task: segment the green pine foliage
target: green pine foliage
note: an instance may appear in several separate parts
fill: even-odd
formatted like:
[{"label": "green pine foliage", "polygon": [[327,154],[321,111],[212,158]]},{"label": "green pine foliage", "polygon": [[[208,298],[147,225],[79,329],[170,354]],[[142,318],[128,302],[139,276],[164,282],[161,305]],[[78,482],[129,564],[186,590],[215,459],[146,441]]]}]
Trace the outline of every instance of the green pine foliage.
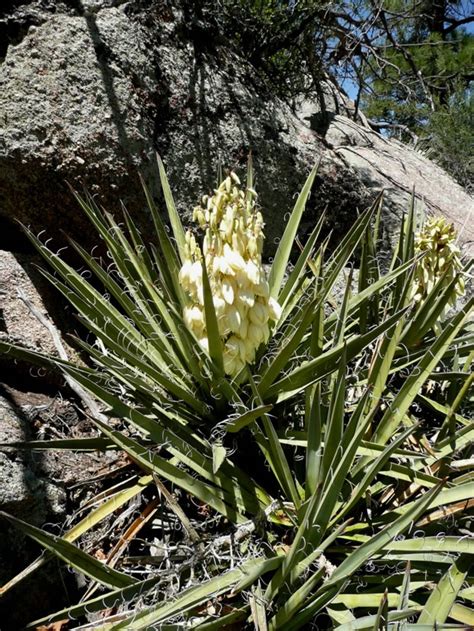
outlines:
[{"label": "green pine foliage", "polygon": [[364,81],[361,104],[369,118],[386,125],[386,133],[407,142],[413,142],[430,157],[439,163],[464,186],[471,187],[473,174],[472,151],[474,140],[472,81],[474,77],[474,35],[463,26],[463,4],[456,1],[430,0],[414,3],[403,0],[391,0],[383,4],[385,28],[377,42],[377,56],[369,56],[362,66]]},{"label": "green pine foliage", "polygon": [[357,104],[372,123],[385,134],[411,144],[438,163],[462,185],[470,189],[473,181],[472,149],[474,145],[473,124],[474,34],[468,25],[474,22],[467,2],[456,0],[386,0],[379,3],[362,0],[349,3],[339,0],[335,2],[300,0],[294,3],[287,0],[222,0],[216,12],[214,3],[202,0],[196,6],[202,18],[215,25],[229,46],[234,47],[270,81],[273,90],[280,96],[289,100],[308,94],[312,100],[321,97],[320,83],[331,77],[343,85],[348,81],[356,91]]},{"label": "green pine foliage", "polygon": [[425,142],[421,143],[421,148],[426,147],[427,155],[432,158],[468,190],[472,192],[474,185],[474,156],[473,152],[474,140],[474,92],[458,90],[449,100],[448,105],[441,107],[431,115],[428,128],[429,136]]}]

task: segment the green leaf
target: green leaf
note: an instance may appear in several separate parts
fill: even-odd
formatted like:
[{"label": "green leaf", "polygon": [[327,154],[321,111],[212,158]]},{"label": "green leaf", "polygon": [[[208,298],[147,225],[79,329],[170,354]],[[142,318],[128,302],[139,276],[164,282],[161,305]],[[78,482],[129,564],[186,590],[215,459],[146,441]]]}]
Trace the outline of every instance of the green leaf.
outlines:
[{"label": "green leaf", "polygon": [[346,606],[339,606],[336,604],[332,603],[330,607],[326,607],[326,610],[331,619],[333,623],[334,629],[338,625],[356,620],[353,614]]},{"label": "green leaf", "polygon": [[434,537],[427,536],[413,539],[406,539],[393,541],[383,549],[389,552],[420,552],[424,551],[435,552],[447,552],[461,554],[469,554],[474,556],[474,539],[470,538],[452,536]]},{"label": "green leaf", "polygon": [[255,627],[255,631],[268,631],[268,627],[266,611],[266,604],[262,596],[262,591],[260,581],[257,584],[252,586],[251,593],[249,596],[249,602],[251,613],[251,618]]},{"label": "green leaf", "polygon": [[430,624],[435,627],[446,622],[453,604],[464,582],[472,562],[473,558],[472,554],[463,554],[458,558],[454,562],[435,587],[427,601],[417,621],[420,624]]},{"label": "green leaf", "polygon": [[224,426],[227,433],[236,433],[249,425],[263,415],[271,411],[274,405],[261,405],[234,418],[225,419]]},{"label": "green leaf", "polygon": [[[266,596],[269,600],[273,599],[291,575],[294,581],[305,568],[303,560],[311,556],[314,549],[319,549],[321,541],[324,537],[327,530],[327,526],[337,502],[341,488],[347,476],[361,440],[371,419],[371,414],[361,421],[361,413],[365,406],[367,400],[363,397],[356,411],[351,418],[350,428],[346,432],[350,437],[349,443],[345,449],[342,445],[339,452],[340,456],[336,461],[334,471],[323,480],[324,485],[322,489],[318,488],[300,510],[298,528],[295,534],[293,541],[280,570],[272,578],[267,589]],[[367,390],[365,397],[369,394]]]},{"label": "green leaf", "polygon": [[402,342],[409,347],[416,344],[435,324],[446,309],[458,283],[460,275],[456,275],[454,279],[445,287],[445,280],[448,270],[446,270],[445,274],[441,276],[425,300],[411,319],[408,322],[406,327],[402,335]]},{"label": "green leaf", "polygon": [[316,241],[321,231],[325,218],[325,214],[323,213],[318,220],[316,225],[310,235],[296,263],[291,271],[278,296],[278,301],[283,308],[287,301],[291,298],[304,271]]},{"label": "green leaf", "polygon": [[[271,420],[266,413],[261,415],[263,427],[263,432],[260,431],[258,427],[254,427],[254,435],[280,485],[288,500],[292,501],[297,508],[301,502],[295,483],[292,472],[275,429]],[[249,370],[248,375],[252,390],[258,404],[263,404],[259,388],[256,384]]]},{"label": "green leaf", "polygon": [[450,618],[458,622],[465,624],[471,630],[474,626],[474,610],[468,607],[455,602],[452,606],[450,612]]},{"label": "green leaf", "polygon": [[324,449],[321,464],[321,471],[320,476],[325,479],[332,467],[334,463],[340,459],[340,449],[344,428],[345,406],[347,359],[345,342],[342,342],[343,346],[343,350],[339,363],[338,370],[330,386],[332,390],[327,417],[325,425],[324,442]]},{"label": "green leaf", "polygon": [[231,629],[233,624],[245,620],[248,616],[248,604],[247,606],[236,609],[227,614],[221,615],[219,617],[211,616],[203,622],[199,621],[188,628],[195,629],[199,631],[220,631],[227,628]]},{"label": "green leaf", "polygon": [[152,590],[156,583],[160,581],[160,576],[155,576],[148,579],[137,582],[130,586],[103,594],[95,598],[84,601],[77,605],[68,607],[49,615],[31,622],[25,627],[36,629],[44,625],[49,625],[56,621],[67,619],[76,620],[80,617],[109,608],[113,608],[118,603],[124,604],[131,601],[139,596],[143,597],[147,593]]},{"label": "green leaf", "polygon": [[206,266],[205,259],[203,256],[201,263],[202,263],[202,277],[205,315],[207,335],[209,346],[209,355],[217,367],[220,375],[224,373],[222,341],[219,332],[216,313],[214,307],[213,298]]},{"label": "green leaf", "polygon": [[[359,593],[349,593],[343,592],[334,598],[332,605],[343,605],[353,610],[357,608],[368,609],[379,609],[379,608],[385,592],[377,591],[378,592],[366,591]],[[396,592],[387,592],[387,600],[389,607],[396,608],[398,601],[400,595]],[[383,578],[383,584],[386,584],[385,576],[381,576],[379,580]],[[410,606],[416,607],[416,603],[412,602]],[[383,585],[380,585],[380,589],[383,589]]]},{"label": "green leaf", "polygon": [[310,301],[304,308],[300,321],[293,333],[285,337],[276,355],[268,364],[264,363],[259,386],[262,393],[273,383],[280,373],[286,369],[305,334],[313,321],[315,312],[318,312],[322,304],[322,296],[316,296],[314,300]]},{"label": "green leaf", "polygon": [[[359,268],[358,289],[359,293],[379,280],[380,276],[377,260],[377,255],[376,244],[378,236],[381,212],[383,204],[383,198],[381,197],[378,204],[375,223],[374,227],[367,226],[365,239],[362,242],[362,250]],[[379,292],[373,294],[369,300],[362,303],[359,309],[359,326],[362,333],[366,332],[369,325],[374,325],[378,323],[379,305]]]},{"label": "green leaf", "polygon": [[[133,289],[135,281],[122,277],[132,295],[138,302],[126,298],[123,288],[115,288],[112,281],[107,281],[107,274],[89,258],[91,267],[111,291],[112,295],[123,294],[119,301],[130,315],[131,321],[97,290],[72,268],[42,245],[34,235],[27,232],[29,238],[40,253],[58,274],[64,279],[64,284],[47,272],[41,272],[55,285],[87,321],[88,325],[92,324],[99,328],[106,326],[111,338],[123,344],[123,340],[127,338],[127,346],[133,350],[138,349],[141,354],[145,352],[147,357],[166,373],[170,367],[180,363],[172,344],[158,323],[159,319],[147,306],[144,314],[140,307],[149,304],[149,299],[144,299]],[[121,261],[129,259],[112,238],[106,225],[103,230],[109,246],[115,251],[114,257],[118,262],[119,268],[126,264]],[[164,302],[161,306],[161,314],[176,333],[176,327],[168,308],[164,310]],[[140,326],[145,326],[145,338],[137,329],[134,323],[138,321]],[[126,275],[128,270],[123,270]]]},{"label": "green leaf", "polygon": [[415,428],[413,427],[407,429],[398,436],[386,448],[372,463],[368,464],[364,475],[360,482],[356,485],[348,499],[343,503],[341,512],[334,518],[334,522],[348,514],[362,498],[366,493],[375,477],[382,469],[388,460],[413,432]]},{"label": "green leaf", "polygon": [[227,592],[244,579],[248,572],[254,572],[259,569],[265,571],[267,559],[257,558],[248,561],[238,568],[226,572],[200,585],[188,589],[176,598],[169,602],[159,603],[140,612],[135,612],[117,625],[113,626],[113,631],[124,629],[131,631],[156,628],[162,623],[176,615],[190,610],[205,603],[212,598],[216,598],[220,595]]},{"label": "green leaf", "polygon": [[[376,619],[376,614],[359,618],[353,621],[348,622],[335,627],[335,631],[354,631],[358,630],[369,631],[373,628],[374,623]],[[394,623],[408,619],[418,612],[416,608],[411,608],[400,611],[394,611],[388,612],[388,623]],[[400,631],[433,631],[432,627],[426,628],[421,626],[419,630],[416,625],[407,625],[406,626],[403,622]],[[390,629],[395,629],[398,627],[390,625]],[[411,626],[415,628],[410,629]]]},{"label": "green leaf", "polygon": [[278,381],[272,384],[267,390],[261,393],[264,400],[269,401],[276,397],[279,402],[288,399],[323,377],[337,369],[340,359],[346,347],[347,361],[351,361],[360,351],[393,326],[403,314],[405,310],[401,310],[390,317],[364,335],[354,336],[338,346],[323,353],[319,356],[303,364]]},{"label": "green leaf", "polygon": [[259,564],[246,569],[245,576],[240,579],[233,589],[232,593],[235,594],[246,590],[257,581],[259,577],[264,575],[277,569],[283,561],[283,556],[273,556],[264,560]]},{"label": "green leaf", "polygon": [[306,499],[309,499],[317,490],[320,480],[322,448],[321,439],[322,439],[321,398],[321,382],[308,389],[308,397],[306,413],[307,436],[306,455],[306,483],[305,485]]},{"label": "green leaf", "polygon": [[271,500],[258,484],[228,460],[224,461],[218,476],[212,474],[212,464],[211,449],[209,443],[199,438],[181,425],[176,427],[176,431],[170,431],[165,425],[170,422],[169,413],[159,409],[156,405],[153,410],[154,417],[158,416],[159,421],[142,413],[136,408],[129,406],[118,397],[102,387],[82,370],[71,366],[67,366],[68,373],[96,397],[110,407],[116,416],[125,419],[141,431],[145,431],[157,445],[167,445],[167,450],[181,462],[195,471],[200,475],[221,486],[223,492],[232,497],[234,502],[250,511],[258,512],[266,507]]},{"label": "green leaf", "polygon": [[222,444],[218,443],[213,443],[212,446],[213,468],[213,473],[215,474],[218,472],[226,457],[227,452],[225,448]]},{"label": "green leaf", "polygon": [[407,609],[409,604],[410,589],[411,577],[411,562],[408,560],[404,574],[402,586],[401,585],[398,606],[399,610]]},{"label": "green leaf", "polygon": [[0,443],[0,448],[9,448],[31,450],[61,450],[86,451],[105,451],[117,448],[111,442],[103,438],[98,437],[96,438],[58,439],[29,441],[6,443]]},{"label": "green leaf", "polygon": [[[428,508],[433,509],[442,506],[447,508],[449,504],[456,503],[472,499],[474,496],[474,481],[468,481],[468,482],[447,488],[444,488],[438,495],[434,496]],[[393,521],[395,515],[402,515],[411,510],[414,504],[417,500],[409,502],[406,502],[392,511],[384,514],[381,518],[382,523]]]},{"label": "green leaf", "polygon": [[347,557],[343,561],[336,569],[326,584],[333,584],[350,576],[366,561],[385,547],[396,537],[401,534],[408,528],[410,524],[418,519],[430,505],[435,497],[439,494],[441,487],[440,485],[425,493],[421,498],[414,502],[410,509],[405,512],[399,517],[376,534]]},{"label": "green leaf", "polygon": [[287,622],[293,618],[296,613],[305,603],[308,597],[324,576],[324,568],[321,568],[316,571],[295,591],[291,595],[283,605],[278,610],[275,616],[270,620],[269,631],[276,631],[279,629],[284,629]]},{"label": "green leaf", "polygon": [[378,405],[386,386],[387,381],[393,364],[393,360],[399,343],[401,334],[406,316],[402,316],[399,321],[392,329],[387,331],[384,336],[380,338],[376,345],[371,363],[367,380],[368,385],[373,385],[373,394],[372,405]]},{"label": "green leaf", "polygon": [[170,481],[230,519],[232,522],[243,523],[245,519],[234,506],[226,503],[219,496],[223,492],[210,486],[195,478],[188,473],[134,440],[128,438],[122,433],[111,430],[103,423],[94,418],[94,422],[108,438],[120,447],[147,472],[156,474]]},{"label": "green leaf", "polygon": [[144,190],[148,205],[153,221],[159,245],[159,250],[156,250],[158,267],[164,281],[168,288],[173,287],[176,298],[184,305],[184,296],[179,281],[178,276],[180,269],[180,261],[175,248],[172,243],[169,237],[162,219],[151,194],[142,177],[140,176],[141,183]]},{"label": "green leaf", "polygon": [[383,444],[392,436],[403,419],[413,401],[419,393],[421,387],[434,369],[455,337],[462,327],[474,305],[474,299],[471,299],[456,315],[453,319],[446,324],[443,330],[426,352],[418,363],[410,376],[405,382],[398,393],[389,405],[377,429],[373,441]]},{"label": "green leaf", "polygon": [[157,160],[162,188],[170,222],[173,233],[175,239],[180,260],[182,265],[185,261],[185,232],[175,205],[164,166],[160,157],[157,153]]},{"label": "green leaf", "polygon": [[278,297],[295,239],[302,215],[304,211],[317,171],[319,165],[316,165],[311,172],[304,185],[299,195],[281,240],[273,261],[269,277],[270,295],[275,298]]},{"label": "green leaf", "polygon": [[[323,606],[333,601],[338,589],[343,585],[345,580],[351,576],[368,560],[372,558],[386,545],[410,526],[423,513],[439,492],[440,487],[435,487],[415,502],[411,509],[377,533],[346,557],[324,584],[325,592],[296,615],[288,626],[288,631],[300,628],[312,619]],[[376,618],[372,617],[372,621],[368,629],[372,628]],[[342,624],[339,628],[352,628]]]},{"label": "green leaf", "polygon": [[83,574],[96,581],[108,587],[115,588],[122,588],[136,583],[136,579],[126,575],[105,565],[90,555],[82,551],[63,538],[48,533],[19,519],[5,513],[1,510],[0,515],[48,550]]},{"label": "green leaf", "polygon": [[[136,496],[144,491],[149,484],[153,481],[151,476],[144,476],[134,485],[117,492],[100,506],[93,510],[64,534],[63,539],[69,542],[73,542],[83,534],[94,527]],[[54,557],[53,553],[47,551],[11,580],[0,589],[0,596],[4,594],[10,589],[18,584]]]},{"label": "green leaf", "polygon": [[373,631],[385,631],[388,627],[387,628],[388,618],[388,599],[387,590],[386,590],[382,597],[380,603],[376,616],[373,627]]}]

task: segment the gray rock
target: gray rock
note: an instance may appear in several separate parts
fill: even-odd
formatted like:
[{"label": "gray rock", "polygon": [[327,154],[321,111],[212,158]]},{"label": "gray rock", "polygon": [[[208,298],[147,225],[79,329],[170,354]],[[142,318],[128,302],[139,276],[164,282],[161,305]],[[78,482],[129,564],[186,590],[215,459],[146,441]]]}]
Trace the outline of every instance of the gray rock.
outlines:
[{"label": "gray rock", "polygon": [[[41,475],[41,457],[35,457],[32,453],[2,448],[0,450],[0,510],[13,515],[40,527],[48,521],[62,522],[66,514],[66,493],[62,486]],[[63,591],[60,585],[54,583],[51,573],[41,573],[36,579],[11,590],[2,600],[0,607],[2,619],[2,629],[18,629],[23,627],[26,620],[27,610],[15,606],[19,597],[23,605],[33,611],[39,611],[43,600],[52,602],[48,595],[51,589]],[[19,530],[0,517],[0,585],[4,585],[38,555],[39,551]],[[31,437],[31,420],[28,409],[22,409],[8,392],[2,388],[0,392],[0,443],[9,443],[26,440]],[[30,402],[34,402],[34,396],[30,396]],[[43,404],[45,397],[40,397]]]},{"label": "gray rock", "polygon": [[137,175],[138,166],[144,167],[147,180],[153,179],[146,171],[146,162],[153,153],[151,117],[145,116],[157,99],[155,72],[142,29],[118,8],[111,7],[103,11],[82,11],[83,15],[49,14],[49,18],[27,34],[17,46],[10,45],[0,71],[0,215],[8,221],[19,219],[39,230],[47,227],[49,233],[64,229],[70,234],[85,236],[85,221],[65,182],[80,188],[83,184],[112,210],[117,207],[121,198],[134,212],[144,204]]},{"label": "gray rock", "polygon": [[[388,141],[365,126],[362,114],[352,123],[353,105],[334,85],[323,81],[315,98],[291,105],[282,102],[249,64],[227,48],[213,27],[180,9],[181,3],[128,3],[98,0],[63,5],[58,2],[55,14],[46,0],[27,3],[36,10],[36,23],[16,45],[10,44],[0,71],[0,213],[8,222],[17,217],[58,239],[60,228],[91,243],[94,238],[64,182],[79,186],[82,181],[103,205],[114,212],[121,199],[138,218],[145,202],[135,173],[140,168],[156,194],[156,174],[152,165],[155,148],[162,154],[181,215],[186,219],[202,193],[214,188],[218,164],[243,172],[249,150],[253,152],[258,189],[267,224],[267,255],[273,253],[296,195],[313,165],[321,159],[320,175],[302,229],[308,231],[318,214],[327,207],[329,227],[338,235],[345,233],[358,213],[367,206],[381,188],[387,189],[385,227],[389,233],[405,210],[412,185],[429,212],[442,212],[460,226],[471,202],[467,194],[429,160],[397,142]],[[464,240],[473,241],[468,228],[464,228]]]},{"label": "gray rock", "polygon": [[320,212],[327,208],[332,228],[341,233],[371,198],[354,175],[335,154],[328,155],[324,139],[295,115],[291,107],[273,94],[251,66],[236,54],[218,44],[212,50],[202,42],[196,29],[183,39],[183,16],[176,10],[173,18],[162,31],[157,51],[157,58],[163,82],[168,86],[168,105],[166,123],[160,126],[156,141],[158,151],[163,157],[181,214],[187,219],[203,191],[207,192],[216,185],[218,164],[244,174],[248,154],[252,151],[257,187],[266,222],[266,254],[273,253],[296,197],[313,166],[321,160],[320,173],[314,193],[310,200],[302,231],[310,230]]},{"label": "gray rock", "polygon": [[[64,518],[66,505],[66,497],[64,489],[45,478],[38,477],[37,472],[41,459],[40,457],[35,464],[35,457],[27,452],[19,452],[15,450],[1,450],[0,455],[0,480],[9,482],[0,486],[0,510],[6,511],[37,525],[41,525],[49,518],[55,517],[59,519]],[[4,392],[0,399],[0,444],[27,441],[31,436],[30,418],[27,411],[16,405],[15,401]]]},{"label": "gray rock", "polygon": [[274,250],[293,199],[314,164],[323,156],[323,172],[307,213],[306,230],[314,221],[316,214],[328,206],[338,211],[333,214],[336,228],[353,219],[360,203],[365,206],[367,196],[357,181],[336,156],[324,159],[325,146],[320,137],[293,115],[289,107],[271,95],[249,65],[223,47],[208,54],[199,52],[195,34],[186,32],[186,17],[177,10],[167,15],[149,10],[150,20],[144,20],[145,11],[127,14],[127,6],[110,8],[110,3],[93,2],[88,10],[83,2],[81,15],[41,13],[43,22],[30,31],[17,46],[10,45],[4,62],[0,67],[0,120],[4,121],[0,139],[0,217],[7,221],[17,218],[39,230],[44,228],[58,240],[60,227],[83,241],[91,232],[64,182],[86,185],[108,209],[115,210],[121,199],[135,216],[145,203],[135,174],[139,167],[155,191],[156,183],[150,161],[154,148],[163,156],[181,213],[186,218],[202,193],[215,186],[218,164],[243,171],[249,150],[253,152],[262,206],[266,209],[268,254]]},{"label": "gray rock", "polygon": [[472,219],[474,211],[474,199],[459,185],[438,166],[417,151],[393,139],[388,140],[368,127],[360,125],[341,115],[335,115],[326,133],[326,140],[338,156],[352,169],[367,188],[376,191],[385,190],[385,220],[393,227],[398,225],[400,214],[408,208],[413,189],[415,192],[415,205],[420,215],[443,215],[455,225],[465,252],[474,255],[474,223]]},{"label": "gray rock", "polygon": [[[44,264],[38,255],[30,254],[19,254],[0,250],[0,337],[39,352],[54,356],[58,354],[51,334],[32,312],[25,302],[20,299],[20,295],[57,330],[64,333],[71,330],[74,324],[67,306],[63,304],[60,295],[40,273],[36,266]],[[33,388],[44,387],[45,383],[58,386],[64,382],[63,378],[53,371],[19,362],[12,363],[10,357],[0,357],[0,368],[3,380],[15,385],[20,380],[23,387],[28,384]],[[61,340],[69,357],[78,361],[78,356],[63,335]]]},{"label": "gray rock", "polygon": [[[84,429],[72,405],[59,397],[52,398],[43,394],[24,392],[0,386],[0,486],[0,510],[55,534],[60,534],[71,514],[71,506],[77,506],[78,502],[70,489],[74,484],[95,477],[107,466],[112,466],[117,457],[116,451],[106,454],[35,451],[4,447],[8,444],[53,436],[80,434]],[[76,587],[75,575],[53,561],[40,570],[10,589],[0,600],[1,631],[16,631],[33,619],[67,605]],[[0,586],[3,586],[40,555],[41,548],[21,533],[19,529],[0,516]],[[95,493],[93,484],[88,493]]]}]

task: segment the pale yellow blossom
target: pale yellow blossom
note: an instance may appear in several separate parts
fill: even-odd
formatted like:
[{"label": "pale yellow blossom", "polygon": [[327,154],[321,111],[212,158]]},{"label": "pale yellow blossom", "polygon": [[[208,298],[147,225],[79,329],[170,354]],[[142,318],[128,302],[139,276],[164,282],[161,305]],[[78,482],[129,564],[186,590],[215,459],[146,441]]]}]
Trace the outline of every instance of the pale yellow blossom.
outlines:
[{"label": "pale yellow blossom", "polygon": [[[412,291],[412,298],[414,302],[420,304],[424,302],[438,281],[444,276],[444,284],[448,285],[463,267],[459,256],[460,250],[456,244],[456,232],[452,224],[448,223],[443,217],[429,219],[420,231],[415,236],[415,252],[419,254],[424,253],[425,255],[418,263],[415,270],[415,276]],[[459,277],[449,302],[453,306],[458,296],[462,296],[465,292],[463,277]]]},{"label": "pale yellow blossom", "polygon": [[224,371],[234,377],[247,365],[254,361],[258,347],[269,340],[271,321],[277,321],[281,316],[281,306],[271,297],[261,258],[264,235],[263,230],[264,226],[262,214],[255,207],[256,193],[250,189],[242,191],[238,177],[232,172],[214,192],[214,196],[203,196],[201,205],[194,209],[193,219],[204,232],[202,251],[190,230],[186,235],[185,260],[179,275],[179,280],[189,299],[189,303],[184,310],[184,320],[189,329],[195,334],[203,348],[208,351],[208,343],[203,305],[202,261],[204,257],[211,287],[219,332],[223,342]]}]

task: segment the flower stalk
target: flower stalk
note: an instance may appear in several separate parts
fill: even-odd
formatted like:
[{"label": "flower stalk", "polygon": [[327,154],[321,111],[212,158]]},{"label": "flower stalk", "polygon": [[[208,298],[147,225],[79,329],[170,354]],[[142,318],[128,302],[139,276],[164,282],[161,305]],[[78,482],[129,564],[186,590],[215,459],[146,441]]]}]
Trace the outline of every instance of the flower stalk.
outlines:
[{"label": "flower stalk", "polygon": [[269,340],[271,324],[281,316],[281,308],[277,301],[270,296],[269,286],[262,263],[262,253],[264,238],[264,224],[262,215],[256,206],[257,193],[252,189],[242,190],[240,181],[235,173],[231,173],[210,196],[203,196],[201,204],[194,209],[193,219],[204,233],[202,248],[198,243],[194,234],[188,229],[185,239],[185,260],[178,277],[189,299],[184,309],[184,318],[187,326],[196,336],[204,349],[209,350],[205,316],[202,275],[202,263],[204,258],[210,283],[220,336],[223,343],[224,370],[229,376],[236,377],[246,365],[254,361],[258,347]]},{"label": "flower stalk", "polygon": [[[420,254],[425,254],[416,267],[413,289],[413,300],[420,305],[425,301],[438,281],[443,277],[445,286],[452,282],[463,267],[460,258],[460,250],[456,244],[457,234],[453,225],[448,223],[443,217],[429,219],[421,230],[415,236],[415,253]],[[453,307],[457,298],[464,295],[465,291],[464,279],[460,275],[448,304]]]}]

